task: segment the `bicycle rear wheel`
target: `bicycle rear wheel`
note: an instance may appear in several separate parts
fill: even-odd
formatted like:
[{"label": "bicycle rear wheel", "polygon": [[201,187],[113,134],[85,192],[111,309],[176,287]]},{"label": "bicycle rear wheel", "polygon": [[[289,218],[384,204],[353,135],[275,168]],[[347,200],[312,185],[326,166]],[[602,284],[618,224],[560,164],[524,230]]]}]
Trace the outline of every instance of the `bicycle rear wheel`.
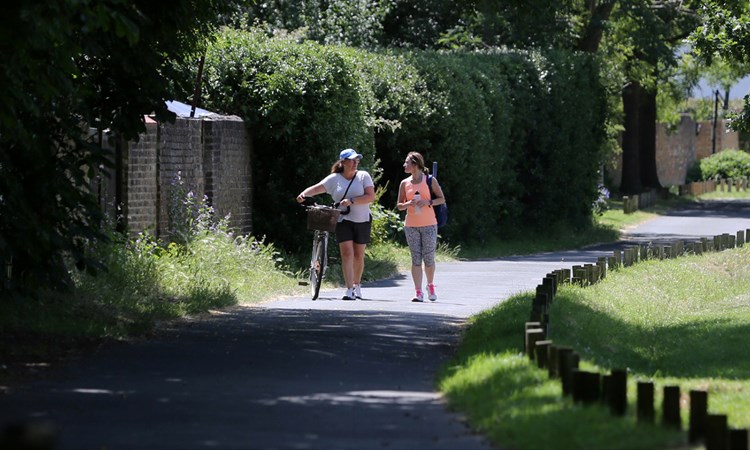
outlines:
[{"label": "bicycle rear wheel", "polygon": [[310,283],[312,300],[316,300],[318,297],[327,262],[327,233],[320,231],[316,231],[314,236],[310,271]]}]

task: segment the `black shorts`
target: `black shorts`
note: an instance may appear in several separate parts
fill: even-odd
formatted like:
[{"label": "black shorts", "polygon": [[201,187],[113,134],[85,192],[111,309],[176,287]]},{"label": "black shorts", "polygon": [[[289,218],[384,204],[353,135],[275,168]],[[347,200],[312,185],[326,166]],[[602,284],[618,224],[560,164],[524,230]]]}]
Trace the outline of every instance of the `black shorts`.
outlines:
[{"label": "black shorts", "polygon": [[353,240],[357,244],[370,244],[371,222],[366,222],[358,223],[347,220],[343,220],[337,224],[336,231],[336,238],[339,243]]}]

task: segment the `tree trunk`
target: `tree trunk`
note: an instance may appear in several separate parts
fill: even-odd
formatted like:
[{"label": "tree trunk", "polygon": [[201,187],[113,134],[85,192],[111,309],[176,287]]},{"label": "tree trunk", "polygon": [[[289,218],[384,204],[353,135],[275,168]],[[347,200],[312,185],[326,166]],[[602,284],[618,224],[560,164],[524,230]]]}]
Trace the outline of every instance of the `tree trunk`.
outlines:
[{"label": "tree trunk", "polygon": [[621,194],[637,194],[641,192],[642,186],[640,173],[639,150],[640,143],[639,134],[639,127],[640,97],[642,89],[638,82],[632,81],[624,88],[622,93],[624,116],[624,130],[622,140],[623,155],[622,160],[622,179],[620,188]]},{"label": "tree trunk", "polygon": [[594,1],[589,2],[589,7],[591,14],[584,33],[578,43],[578,50],[591,53],[597,53],[603,34],[604,28],[604,24],[609,18],[614,7],[617,2],[616,0],[606,0],[598,4]]},{"label": "tree trunk", "polygon": [[640,167],[640,177],[644,188],[662,188],[658,176],[656,158],[656,90],[655,90],[642,91],[640,98],[639,113],[639,129],[640,153],[639,157]]}]

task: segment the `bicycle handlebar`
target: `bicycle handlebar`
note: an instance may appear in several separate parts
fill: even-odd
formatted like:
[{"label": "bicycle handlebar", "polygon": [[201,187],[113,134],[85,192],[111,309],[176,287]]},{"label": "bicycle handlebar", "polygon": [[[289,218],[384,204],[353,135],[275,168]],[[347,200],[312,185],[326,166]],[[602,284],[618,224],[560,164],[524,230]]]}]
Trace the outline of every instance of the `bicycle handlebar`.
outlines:
[{"label": "bicycle handlebar", "polygon": [[304,207],[317,206],[317,204],[315,201],[314,197],[303,197],[303,201],[299,203],[300,205]]},{"label": "bicycle handlebar", "polygon": [[332,206],[319,204],[316,202],[314,197],[303,197],[303,201],[298,203],[301,206],[307,209],[311,208],[328,209],[338,209],[338,202]]}]

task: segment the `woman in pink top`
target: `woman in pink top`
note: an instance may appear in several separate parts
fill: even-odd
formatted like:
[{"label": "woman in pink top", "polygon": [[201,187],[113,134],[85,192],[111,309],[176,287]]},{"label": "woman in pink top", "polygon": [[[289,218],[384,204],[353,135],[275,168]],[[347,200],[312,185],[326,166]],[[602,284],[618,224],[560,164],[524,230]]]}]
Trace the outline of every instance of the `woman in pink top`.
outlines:
[{"label": "woman in pink top", "polygon": [[406,210],[405,233],[412,259],[412,266],[411,271],[416,293],[412,301],[417,302],[425,301],[422,289],[423,269],[427,279],[428,300],[435,301],[437,297],[433,282],[435,273],[435,254],[437,243],[437,221],[432,205],[445,204],[445,199],[437,179],[432,178],[432,189],[436,198],[431,198],[427,180],[430,171],[425,167],[423,156],[417,152],[410,152],[407,156],[404,163],[404,171],[411,175],[400,182],[397,207],[401,211]]}]

